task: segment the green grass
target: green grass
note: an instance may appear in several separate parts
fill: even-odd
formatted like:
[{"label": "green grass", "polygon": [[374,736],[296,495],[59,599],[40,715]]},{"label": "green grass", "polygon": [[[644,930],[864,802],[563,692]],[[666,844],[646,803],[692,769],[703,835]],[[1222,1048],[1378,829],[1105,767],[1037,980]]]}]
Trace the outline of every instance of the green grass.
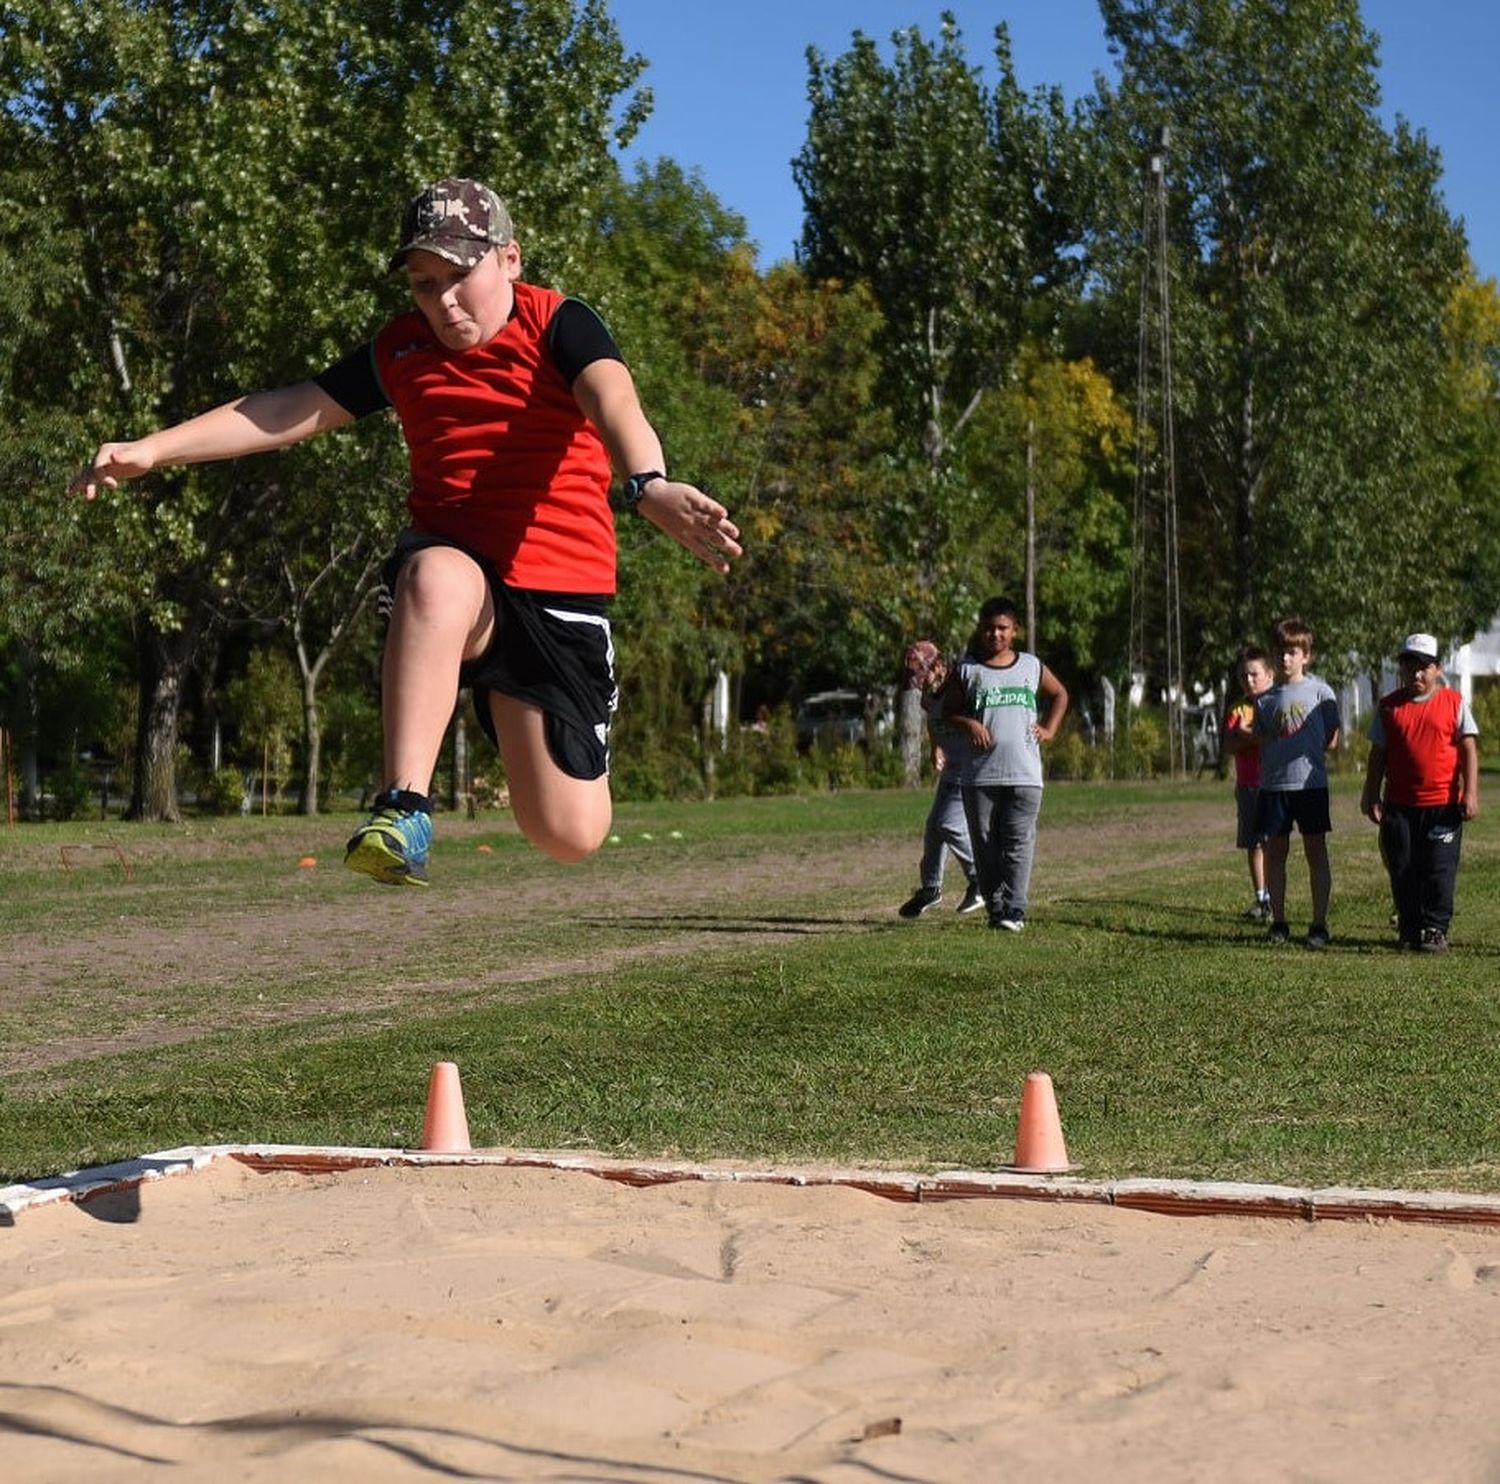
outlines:
[{"label": "green grass", "polygon": [[[1333,950],[1269,949],[1238,915],[1247,894],[1226,785],[1054,786],[1044,807],[1031,930],[1019,939],[942,911],[909,925],[891,910],[912,886],[926,794],[884,793],[620,808],[615,843],[582,868],[557,868],[523,845],[500,817],[472,824],[441,819],[430,892],[384,892],[335,868],[349,819],[252,821],[140,831],[122,825],[27,828],[0,838],[0,952],[19,972],[0,986],[0,1179],[32,1176],[179,1144],[229,1141],[409,1145],[417,1139],[430,1063],[459,1062],[475,1144],[932,1167],[1000,1165],[1009,1157],[1024,1074],[1046,1069],[1057,1087],[1071,1156],[1085,1177],[1147,1175],[1500,1190],[1500,836],[1483,816],[1467,834],[1453,953],[1437,957],[1394,954],[1373,835],[1342,785],[1335,800]],[[57,850],[67,840],[119,841],[133,862],[131,883],[106,851],[65,874]],[[1306,874],[1294,850],[1291,916],[1306,925]]]}]

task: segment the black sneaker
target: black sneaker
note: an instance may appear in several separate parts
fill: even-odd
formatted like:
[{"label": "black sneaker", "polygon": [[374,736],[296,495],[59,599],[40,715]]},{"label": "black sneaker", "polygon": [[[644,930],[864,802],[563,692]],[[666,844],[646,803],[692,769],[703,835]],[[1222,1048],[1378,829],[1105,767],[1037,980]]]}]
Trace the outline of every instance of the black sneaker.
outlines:
[{"label": "black sneaker", "polygon": [[1312,925],[1309,930],[1305,941],[1307,949],[1318,950],[1326,948],[1331,943],[1331,936],[1326,924],[1318,923]]},{"label": "black sneaker", "polygon": [[1026,924],[1023,915],[1013,911],[1007,911],[1003,913],[990,914],[989,925],[992,929],[998,929],[1017,934],[1024,932]]},{"label": "black sneaker", "polygon": [[1449,945],[1445,932],[1441,929],[1433,927],[1427,927],[1422,930],[1420,945],[1420,951],[1430,953],[1441,953],[1447,951]]},{"label": "black sneaker", "polygon": [[937,906],[941,900],[942,894],[940,888],[924,887],[919,888],[912,897],[897,909],[900,916],[909,919],[915,919]]},{"label": "black sneaker", "polygon": [[958,915],[967,915],[986,907],[986,899],[977,884],[971,883],[956,910]]},{"label": "black sneaker", "polygon": [[1282,922],[1273,922],[1267,933],[1266,942],[1271,945],[1280,945],[1288,943],[1291,937],[1289,923]]}]

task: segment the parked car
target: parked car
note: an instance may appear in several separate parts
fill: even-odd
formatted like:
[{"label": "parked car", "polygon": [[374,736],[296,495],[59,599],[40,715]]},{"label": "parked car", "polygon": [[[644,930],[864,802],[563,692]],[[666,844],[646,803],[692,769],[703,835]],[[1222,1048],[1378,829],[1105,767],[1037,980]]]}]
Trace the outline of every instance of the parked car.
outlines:
[{"label": "parked car", "polygon": [[876,736],[887,734],[893,723],[892,705],[885,697],[873,696],[854,690],[834,690],[808,695],[799,705],[795,718],[799,746],[807,748],[820,736],[829,736],[838,741],[860,744],[866,742],[867,714],[873,704]]}]

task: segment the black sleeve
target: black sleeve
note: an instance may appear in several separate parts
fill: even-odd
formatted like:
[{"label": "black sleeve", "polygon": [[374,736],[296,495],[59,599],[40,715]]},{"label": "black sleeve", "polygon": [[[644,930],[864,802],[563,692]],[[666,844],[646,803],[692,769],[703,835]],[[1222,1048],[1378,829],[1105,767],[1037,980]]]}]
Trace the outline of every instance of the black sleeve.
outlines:
[{"label": "black sleeve", "polygon": [[357,419],[387,408],[391,405],[375,371],[373,343],[367,343],[354,349],[333,365],[314,377],[314,382],[347,412]]},{"label": "black sleeve", "polygon": [[546,345],[565,381],[571,386],[577,376],[591,364],[600,360],[615,360],[623,363],[624,359],[610,333],[594,310],[580,300],[567,297],[557,308],[547,326]]}]

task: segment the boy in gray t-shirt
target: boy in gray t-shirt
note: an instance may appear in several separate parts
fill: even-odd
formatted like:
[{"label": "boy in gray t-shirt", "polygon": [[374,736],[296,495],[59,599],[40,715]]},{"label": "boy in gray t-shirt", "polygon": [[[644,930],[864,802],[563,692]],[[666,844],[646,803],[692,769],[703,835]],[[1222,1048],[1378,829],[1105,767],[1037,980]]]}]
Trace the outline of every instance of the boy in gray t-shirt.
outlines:
[{"label": "boy in gray t-shirt", "polygon": [[1301,833],[1310,876],[1313,918],[1305,942],[1310,949],[1322,949],[1330,942],[1327,919],[1331,890],[1331,874],[1326,837],[1331,828],[1325,752],[1337,745],[1341,723],[1335,694],[1326,683],[1306,671],[1312,654],[1312,629],[1300,619],[1288,618],[1276,626],[1270,651],[1277,671],[1277,683],[1256,699],[1253,734],[1260,747],[1261,774],[1255,826],[1264,839],[1265,877],[1273,914],[1267,942],[1280,945],[1291,938],[1285,910],[1286,872],[1293,823]]},{"label": "boy in gray t-shirt", "polygon": [[988,906],[990,927],[1017,933],[1024,930],[1044,776],[1040,744],[1055,736],[1069,705],[1066,688],[1035,655],[1014,648],[1019,628],[1014,603],[997,596],[983,604],[971,649],[944,693],[944,716],[965,735],[970,747],[964,765],[962,791],[977,877]]}]

